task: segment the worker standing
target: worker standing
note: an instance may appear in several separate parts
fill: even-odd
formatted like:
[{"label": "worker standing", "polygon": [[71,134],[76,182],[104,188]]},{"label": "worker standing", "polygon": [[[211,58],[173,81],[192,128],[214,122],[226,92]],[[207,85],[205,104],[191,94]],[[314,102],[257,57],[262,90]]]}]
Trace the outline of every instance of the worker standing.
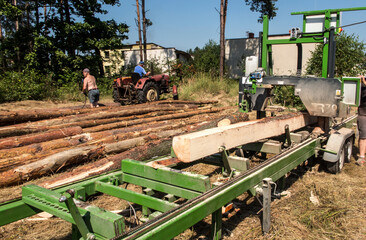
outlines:
[{"label": "worker standing", "polygon": [[143,66],[144,66],[144,62],[142,61],[140,61],[138,65],[135,67],[134,72],[139,74],[141,78],[142,77],[145,75],[147,76],[151,73],[150,72],[146,72]]},{"label": "worker standing", "polygon": [[83,87],[83,92],[88,91],[88,96],[90,103],[91,108],[98,107],[100,106],[98,104],[100,93],[98,89],[96,84],[96,80],[94,76],[90,74],[90,70],[87,68],[86,67],[83,71],[84,78]]},{"label": "worker standing", "polygon": [[359,134],[359,156],[357,161],[356,162],[357,165],[362,166],[365,164],[366,144],[366,83],[365,76],[360,76],[361,82],[361,95],[360,104],[358,108],[358,117],[357,122]]}]

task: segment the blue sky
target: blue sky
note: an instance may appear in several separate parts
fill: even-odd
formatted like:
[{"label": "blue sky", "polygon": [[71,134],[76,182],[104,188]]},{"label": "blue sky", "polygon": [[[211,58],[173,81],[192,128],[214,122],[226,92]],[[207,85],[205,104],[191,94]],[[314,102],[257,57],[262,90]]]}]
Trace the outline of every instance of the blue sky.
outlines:
[{"label": "blue sky", "polygon": [[[211,39],[219,43],[219,14],[216,9],[219,9],[220,0],[146,0],[147,18],[151,19],[153,25],[148,28],[147,37],[148,42],[153,42],[165,47],[173,47],[184,51],[197,47],[202,47]],[[291,27],[302,27],[302,16],[289,14],[292,12],[328,9],[362,7],[366,7],[366,0],[277,0],[276,7],[278,8],[277,15],[269,24],[270,34],[276,34],[287,33]],[[262,24],[257,22],[260,13],[251,12],[244,0],[228,0],[228,11],[226,33],[226,38],[241,38],[246,37],[246,31],[254,32],[256,37],[258,32],[262,30]],[[136,0],[121,0],[121,7],[109,7],[105,9],[110,12],[102,18],[105,19],[113,19],[120,23],[125,23],[130,26],[129,39],[124,41],[125,44],[135,43],[138,39],[138,31],[135,23],[136,13]],[[350,24],[355,22],[366,21],[366,10],[360,11],[344,12],[342,16],[342,25]],[[349,34],[355,33],[361,40],[366,42],[366,23],[359,25],[350,27],[343,29]]]}]

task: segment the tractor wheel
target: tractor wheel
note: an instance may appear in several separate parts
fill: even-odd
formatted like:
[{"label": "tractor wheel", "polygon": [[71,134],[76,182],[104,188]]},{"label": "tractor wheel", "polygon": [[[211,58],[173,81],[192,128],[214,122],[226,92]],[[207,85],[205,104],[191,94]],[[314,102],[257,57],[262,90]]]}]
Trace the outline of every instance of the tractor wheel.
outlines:
[{"label": "tractor wheel", "polygon": [[329,162],[325,163],[327,164],[326,166],[329,172],[333,173],[335,174],[340,173],[343,168],[346,161],[347,155],[346,157],[347,148],[347,144],[345,143],[342,148],[340,154],[339,159],[335,162]]},{"label": "tractor wheel", "polygon": [[113,94],[112,94],[114,102],[119,102],[119,96],[118,89],[116,88],[113,89]]},{"label": "tractor wheel", "polygon": [[140,103],[145,103],[146,101],[145,94],[143,90],[139,90],[137,93],[136,97],[139,104]]},{"label": "tractor wheel", "polygon": [[152,82],[148,82],[144,87],[143,89],[145,100],[145,102],[150,102],[159,100],[159,89],[156,84]]}]

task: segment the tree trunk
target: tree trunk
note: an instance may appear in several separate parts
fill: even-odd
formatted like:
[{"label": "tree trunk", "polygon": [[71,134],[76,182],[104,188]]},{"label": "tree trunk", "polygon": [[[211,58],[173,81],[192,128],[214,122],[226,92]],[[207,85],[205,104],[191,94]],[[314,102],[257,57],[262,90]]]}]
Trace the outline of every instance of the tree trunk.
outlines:
[{"label": "tree trunk", "polygon": [[[0,171],[5,171],[14,167],[27,164],[57,153],[63,151],[68,150],[72,147],[81,146],[99,145],[122,141],[151,134],[182,128],[188,125],[190,128],[186,131],[193,131],[192,125],[196,125],[205,121],[214,122],[211,115],[200,115],[198,116],[194,116],[183,120],[172,120],[156,123],[151,123],[139,125],[134,127],[107,131],[89,134],[81,134],[68,138],[58,139],[46,142],[38,143],[22,147],[0,150]],[[233,117],[227,116],[231,119]]]},{"label": "tree trunk", "polygon": [[[48,181],[44,182],[40,185],[47,188],[51,188],[67,184],[104,173],[108,172],[108,171],[121,168],[121,160],[126,159],[132,159],[141,161],[146,160],[158,155],[160,156],[169,154],[170,152],[172,142],[170,138],[160,139],[152,141],[142,146],[139,146],[113,156],[101,159],[97,161],[80,166],[71,171],[61,175]],[[194,126],[189,127],[188,131],[194,131],[200,128],[204,128],[211,127],[211,122],[217,122],[218,119],[211,119],[210,122],[202,125],[198,124]],[[240,119],[247,119],[247,114],[243,114],[241,118],[239,118],[235,113],[234,121],[240,121]],[[222,120],[222,117],[218,118]]]},{"label": "tree trunk", "polygon": [[34,5],[35,10],[36,24],[35,28],[38,35],[40,33],[39,16],[39,12],[38,7],[39,9],[39,4],[38,0],[35,0],[35,7]]},{"label": "tree trunk", "polygon": [[138,29],[139,41],[140,57],[140,61],[143,61],[142,45],[141,28],[140,12],[139,5],[139,0],[136,0],[137,14],[137,25]]},{"label": "tree trunk", "polygon": [[225,27],[226,23],[227,5],[228,4],[227,0],[221,0],[220,9],[220,80],[223,80],[224,75],[225,57]]},{"label": "tree trunk", "polygon": [[[0,186],[5,186],[26,180],[28,180],[51,173],[56,172],[63,167],[75,163],[79,163],[100,158],[106,154],[117,153],[128,150],[129,149],[138,146],[146,145],[148,141],[171,137],[182,132],[183,131],[178,129],[176,130],[168,131],[149,136],[130,139],[116,143],[106,144],[102,146],[89,146],[63,151],[45,158],[39,161],[35,162],[13,169],[0,173]],[[10,174],[13,173],[13,176]]]},{"label": "tree trunk", "polygon": [[[130,158],[131,159],[139,160],[148,159],[157,155],[152,149],[170,149],[171,138],[161,139],[153,141],[143,146],[139,146],[113,156],[104,158],[97,161],[80,166],[68,173],[66,173],[50,180],[42,183],[40,185],[46,188],[52,188],[84,179],[90,177],[98,175],[112,170],[119,169],[121,166],[121,160]],[[20,177],[15,177],[10,175],[11,180],[9,182],[16,183]],[[164,154],[161,151],[160,154]],[[166,155],[168,152],[165,152]]]},{"label": "tree trunk", "polygon": [[210,109],[206,110],[201,110],[188,112],[172,114],[173,115],[166,115],[149,118],[143,119],[139,119],[128,121],[119,122],[108,124],[100,125],[95,127],[87,128],[84,129],[84,132],[97,132],[105,130],[130,126],[148,122],[159,121],[161,121],[171,119],[184,118],[195,115],[206,113],[218,112],[220,110],[218,109]]},{"label": "tree trunk", "polygon": [[57,130],[50,131],[48,132],[21,137],[13,137],[2,139],[0,141],[0,149],[6,149],[28,145],[35,143],[43,142],[66,137],[73,136],[79,134],[81,134],[83,131],[81,127],[77,126],[77,127],[66,128]]},{"label": "tree trunk", "polygon": [[143,43],[144,57],[144,61],[147,61],[147,51],[146,47],[147,43],[146,34],[147,29],[146,18],[145,4],[145,0],[141,0],[142,4],[142,10],[143,26]]}]

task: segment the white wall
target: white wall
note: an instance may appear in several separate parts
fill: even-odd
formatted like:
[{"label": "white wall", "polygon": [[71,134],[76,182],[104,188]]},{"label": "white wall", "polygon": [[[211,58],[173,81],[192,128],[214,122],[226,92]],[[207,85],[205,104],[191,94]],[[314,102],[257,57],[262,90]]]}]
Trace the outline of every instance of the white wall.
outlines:
[{"label": "white wall", "polygon": [[[259,52],[259,38],[253,38],[249,39],[247,38],[240,39],[227,39],[225,42],[225,58],[229,73],[229,77],[234,78],[239,78],[245,75],[242,70],[245,63],[245,57],[255,55],[253,56],[258,56]],[[272,49],[273,53],[272,57],[273,65],[273,75],[296,75],[297,69],[297,48],[296,44],[285,44],[283,45],[272,45]],[[302,74],[305,74],[306,68],[306,64],[308,60],[311,56],[311,51],[314,51],[316,47],[316,43],[311,43],[307,44],[302,44],[303,51],[302,52]],[[289,36],[283,36],[279,37],[272,37],[269,39],[278,39],[289,38]]]},{"label": "white wall", "polygon": [[[160,65],[164,72],[168,72],[170,67],[169,65],[174,63],[177,57],[176,56],[175,49],[173,48],[170,48],[166,49],[153,49],[147,50],[147,59],[149,60],[156,59]],[[140,55],[138,50],[128,50],[130,51],[125,51],[125,61],[126,65],[137,65],[140,60]]]}]

